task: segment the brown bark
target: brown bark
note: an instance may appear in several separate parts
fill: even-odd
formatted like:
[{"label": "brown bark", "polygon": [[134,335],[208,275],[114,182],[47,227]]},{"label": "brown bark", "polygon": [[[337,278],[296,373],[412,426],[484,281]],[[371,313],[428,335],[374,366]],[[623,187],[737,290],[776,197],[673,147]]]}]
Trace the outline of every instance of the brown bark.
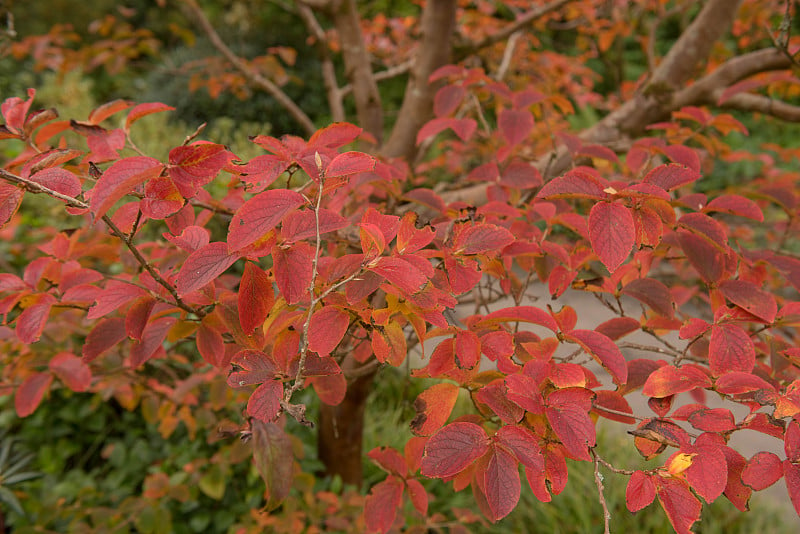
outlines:
[{"label": "brown bark", "polygon": [[[336,406],[321,405],[318,426],[318,456],[325,466],[327,476],[339,475],[344,483],[360,487],[363,481],[363,442],[364,416],[368,395],[372,389],[375,370],[348,380],[348,387],[344,400]],[[348,370],[360,365],[348,355],[341,366],[347,376]]]},{"label": "brown bark", "polygon": [[385,157],[403,157],[409,162],[413,161],[416,153],[416,137],[418,130],[432,117],[433,99],[438,86],[428,83],[430,75],[438,68],[451,62],[452,38],[455,26],[457,0],[429,0],[425,5],[421,19],[422,36],[418,46],[416,59],[408,81],[402,105],[396,122],[389,138],[381,152]]},{"label": "brown bark", "polygon": [[343,0],[333,8],[333,20],[340,40],[347,76],[351,82],[353,89],[359,125],[375,137],[379,144],[383,137],[383,111],[379,91],[372,72],[370,56],[364,44],[357,7],[354,0]]}]

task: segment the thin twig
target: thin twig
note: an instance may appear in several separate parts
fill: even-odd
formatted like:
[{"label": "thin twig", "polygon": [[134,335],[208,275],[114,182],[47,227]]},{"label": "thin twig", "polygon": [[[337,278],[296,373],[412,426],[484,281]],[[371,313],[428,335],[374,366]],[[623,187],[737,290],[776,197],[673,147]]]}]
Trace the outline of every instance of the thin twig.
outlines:
[{"label": "thin twig", "polygon": [[594,472],[594,478],[598,491],[599,500],[603,509],[604,525],[604,534],[610,534],[610,522],[611,516],[604,494],[603,476],[599,471],[599,467],[600,463],[593,449],[589,449],[593,456]]}]

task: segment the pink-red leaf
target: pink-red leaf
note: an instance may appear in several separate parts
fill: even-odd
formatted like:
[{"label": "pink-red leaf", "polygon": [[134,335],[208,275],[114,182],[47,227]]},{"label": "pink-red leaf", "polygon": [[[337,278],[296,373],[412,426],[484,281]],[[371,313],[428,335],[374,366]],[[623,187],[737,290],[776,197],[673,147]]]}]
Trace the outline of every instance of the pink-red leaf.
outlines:
[{"label": "pink-red leaf", "polygon": [[238,258],[238,254],[229,254],[227,245],[223,242],[213,242],[192,252],[186,260],[177,277],[176,283],[178,294],[182,296],[201,288],[215,279],[231,266]]},{"label": "pink-red leaf", "polygon": [[309,349],[317,353],[322,356],[330,354],[338,345],[341,341],[348,328],[350,318],[348,313],[336,307],[330,306],[325,306],[312,314],[309,326],[308,337]]},{"label": "pink-red leaf", "polygon": [[380,257],[375,265],[371,266],[370,270],[384,277],[391,283],[397,287],[407,295],[412,295],[421,289],[427,283],[428,279],[424,273],[409,263],[397,257]]},{"label": "pink-red leaf", "polygon": [[657,494],[660,502],[672,526],[678,534],[691,534],[691,526],[699,519],[702,507],[701,503],[692,493],[685,481],[674,478],[661,478],[657,484]]},{"label": "pink-red leaf", "polygon": [[289,494],[293,481],[293,470],[294,466],[291,440],[280,426],[270,422],[264,423],[256,419],[251,424],[253,443],[253,455],[256,466],[266,486],[266,492],[267,502],[265,506],[266,510],[270,511],[278,507]]},{"label": "pink-red leaf", "polygon": [[591,461],[587,447],[593,447],[596,442],[596,436],[595,427],[589,413],[594,395],[592,391],[577,387],[573,387],[553,391],[547,396],[545,414],[554,432],[571,456],[580,460]]},{"label": "pink-red leaf", "polygon": [[656,495],[656,487],[650,475],[642,471],[635,471],[632,475],[628,483],[626,491],[626,506],[630,512],[637,512],[652,503]]},{"label": "pink-red leaf", "polygon": [[649,172],[642,181],[645,183],[650,183],[658,186],[668,191],[693,182],[700,178],[700,173],[690,168],[683,165],[672,163],[657,166]]},{"label": "pink-red leaf", "polygon": [[49,387],[53,379],[53,375],[49,373],[36,373],[27,377],[18,388],[15,397],[15,408],[16,412],[19,417],[26,417],[35,411]]},{"label": "pink-red leaf", "polygon": [[500,111],[498,119],[498,126],[508,145],[512,146],[518,144],[527,138],[533,128],[534,124],[533,116],[529,110],[516,110],[504,109]]},{"label": "pink-red leaf", "polygon": [[610,373],[615,383],[619,385],[624,384],[627,380],[627,367],[625,359],[617,345],[610,339],[604,335],[595,331],[587,330],[573,330],[565,334],[565,339],[576,342]]},{"label": "pink-red leaf", "polygon": [[659,314],[670,319],[674,318],[674,309],[675,305],[670,292],[668,288],[661,282],[652,278],[634,279],[622,288],[622,293],[630,296],[646,304]]},{"label": "pink-red leaf", "polygon": [[17,318],[15,331],[18,339],[24,343],[29,344],[38,341],[44,329],[52,307],[57,302],[54,296],[47,293],[40,293],[35,296],[33,302],[27,307],[22,312]]},{"label": "pink-red leaf", "polygon": [[470,118],[460,119],[445,117],[436,118],[426,123],[419,131],[416,138],[416,144],[418,145],[427,139],[434,136],[448,128],[452,129],[462,141],[467,141],[473,134],[477,126],[477,122]]},{"label": "pink-red leaf", "polygon": [[519,500],[521,489],[517,459],[503,447],[493,446],[493,453],[489,458],[484,477],[484,484],[486,500],[493,515],[492,519],[496,521],[501,519],[510,513],[516,506]]},{"label": "pink-red leaf", "polygon": [[176,321],[176,317],[162,317],[152,321],[145,329],[143,333],[141,342],[134,342],[130,352],[130,361],[131,367],[135,368],[141,365],[154,356],[159,349],[162,349],[162,345],[169,330]]},{"label": "pink-red leaf", "polygon": [[284,189],[276,189],[262,192],[245,202],[237,211],[230,222],[228,234],[228,247],[231,252],[237,251],[253,243],[275,227],[285,215],[305,203],[304,197],[296,192]]},{"label": "pink-red leaf", "polygon": [[480,457],[488,450],[489,441],[483,429],[476,424],[465,422],[455,422],[444,427],[431,437],[425,447],[425,451],[421,463],[421,473],[425,476],[436,478],[445,478],[454,476],[470,465],[475,460]]},{"label": "pink-red leaf", "polygon": [[328,178],[341,177],[374,170],[375,166],[375,158],[364,153],[351,151],[337,155],[328,165],[325,169],[325,176]]},{"label": "pink-red leaf", "polygon": [[749,199],[736,194],[725,194],[711,200],[703,209],[704,212],[721,212],[748,218],[755,220],[762,223],[764,219],[763,213],[756,203]]},{"label": "pink-red leaf", "polygon": [[396,477],[390,475],[387,479],[373,486],[364,503],[364,516],[366,527],[368,532],[378,532],[385,534],[391,527],[394,522],[397,512],[400,507],[404,486],[402,481]]},{"label": "pink-red leaf", "polygon": [[272,251],[273,263],[273,272],[278,288],[288,304],[295,304],[308,295],[309,288],[312,277],[312,264],[314,256],[314,249],[308,244],[304,242],[298,242],[288,248],[274,247]]},{"label": "pink-red leaf", "polygon": [[173,148],[169,154],[169,174],[181,194],[186,198],[193,198],[197,193],[198,188],[210,182],[230,160],[230,154],[224,145],[211,143],[198,143]]},{"label": "pink-red leaf", "polygon": [[466,254],[475,254],[498,253],[505,247],[509,245],[515,241],[513,234],[504,228],[489,224],[473,225],[461,232],[457,237],[453,246],[457,253]]},{"label": "pink-red leaf", "polygon": [[592,248],[609,271],[613,273],[629,255],[635,243],[635,230],[634,221],[629,209],[621,204],[604,202],[599,202],[593,206],[590,212],[588,224],[589,235]]},{"label": "pink-red leaf", "polygon": [[163,164],[153,158],[141,156],[134,156],[117,161],[103,173],[92,191],[92,196],[90,204],[90,209],[96,218],[100,218],[120,199],[133,191],[139,185],[150,179],[158,177],[163,169]]},{"label": "pink-red leaf", "polygon": [[710,378],[696,367],[689,365],[685,365],[679,368],[669,365],[665,365],[651,373],[645,382],[642,393],[648,397],[659,398],[663,398],[680,393],[690,391],[697,388],[703,388],[710,387],[711,383]]},{"label": "pink-red leaf", "polygon": [[752,372],[756,357],[754,343],[747,333],[740,326],[732,324],[714,324],[712,328],[709,349],[709,366],[714,376],[718,376],[731,371]]},{"label": "pink-red leaf", "polygon": [[720,290],[726,298],[736,305],[767,323],[773,323],[777,314],[777,303],[773,295],[762,289],[752,282],[744,280],[726,280],[719,285]]},{"label": "pink-red leaf", "polygon": [[765,451],[762,451],[755,454],[748,462],[741,475],[742,482],[756,491],[760,491],[772,485],[783,477],[783,469],[782,462],[778,456],[773,453]]},{"label": "pink-red leaf", "polygon": [[127,337],[124,318],[106,318],[97,323],[87,336],[82,348],[82,357],[84,362],[90,362],[117,345]]},{"label": "pink-red leaf", "polygon": [[274,380],[268,380],[260,385],[251,395],[248,401],[247,408],[248,415],[265,423],[270,423],[275,419],[280,409],[280,404],[283,394],[283,387],[281,382]]},{"label": "pink-red leaf", "polygon": [[86,391],[90,387],[92,377],[90,368],[81,359],[69,352],[61,352],[53,357],[49,363],[49,368],[68,387],[72,390],[78,392]]},{"label": "pink-red leaf", "polygon": [[564,198],[587,198],[595,200],[602,200],[608,196],[604,190],[605,186],[594,176],[582,170],[572,170],[562,176],[554,178],[544,185],[537,194],[537,198],[543,199]]}]

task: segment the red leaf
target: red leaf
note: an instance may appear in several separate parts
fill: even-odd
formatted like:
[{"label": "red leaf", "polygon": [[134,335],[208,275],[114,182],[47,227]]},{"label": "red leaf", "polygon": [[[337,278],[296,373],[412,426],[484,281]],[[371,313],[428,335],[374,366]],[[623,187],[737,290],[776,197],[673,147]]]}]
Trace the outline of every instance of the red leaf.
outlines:
[{"label": "red leaf", "polygon": [[0,229],[11,219],[18,209],[24,195],[24,190],[12,184],[4,182],[0,182]]},{"label": "red leaf", "polygon": [[741,371],[747,373],[752,372],[756,357],[754,344],[750,337],[741,327],[731,324],[714,324],[712,328],[709,349],[709,366],[713,375],[718,376],[731,371]]},{"label": "red leaf", "polygon": [[685,481],[673,478],[659,478],[657,484],[657,494],[660,502],[672,526],[678,534],[691,534],[691,526],[699,519],[702,507],[700,501],[693,495]]},{"label": "red leaf", "polygon": [[516,145],[527,138],[534,126],[534,120],[530,111],[524,110],[514,110],[504,109],[499,112],[498,123],[499,129],[506,140],[509,146]]},{"label": "red leaf", "polygon": [[350,317],[348,313],[336,307],[330,306],[324,306],[312,314],[309,327],[308,338],[309,349],[323,356],[330,354],[338,345],[344,336],[348,328]]},{"label": "red leaf", "polygon": [[469,118],[459,119],[444,117],[433,119],[425,124],[419,131],[416,138],[416,144],[418,145],[427,139],[434,136],[448,128],[452,129],[462,141],[467,141],[473,134],[477,126],[477,122]]},{"label": "red leaf", "polygon": [[680,328],[679,333],[680,339],[688,339],[703,335],[712,326],[704,320],[694,317],[689,319],[689,321]]},{"label": "red leaf", "polygon": [[323,147],[333,149],[339,148],[352,142],[362,133],[362,128],[346,122],[333,123],[315,132],[309,140],[308,145],[311,147]]},{"label": "red leaf", "polygon": [[737,372],[733,372],[725,373],[716,380],[715,388],[719,393],[732,395],[736,395],[760,390],[764,390],[773,393],[777,393],[774,387],[763,379],[748,372]]},{"label": "red leaf", "polygon": [[514,159],[502,172],[499,184],[503,186],[515,189],[528,189],[542,186],[543,182],[542,177],[538,169],[530,163]]},{"label": "red leaf", "polygon": [[379,532],[385,534],[391,527],[395,519],[397,512],[400,507],[404,486],[402,481],[396,477],[390,475],[387,479],[377,484],[371,488],[370,494],[366,497],[364,505],[364,516],[366,527],[368,532]]},{"label": "red leaf", "polygon": [[455,352],[456,362],[459,367],[465,369],[472,369],[480,362],[481,346],[480,341],[476,333],[472,331],[459,329],[455,338]]},{"label": "red leaf", "polygon": [[622,293],[630,296],[646,304],[662,316],[672,319],[674,316],[674,309],[675,305],[669,290],[662,282],[651,278],[634,279],[622,288]]},{"label": "red leaf", "polygon": [[656,487],[651,476],[641,471],[635,471],[632,475],[627,485],[626,494],[626,506],[630,512],[637,512],[652,503],[656,495]]},{"label": "red leaf", "polygon": [[417,216],[415,212],[409,211],[401,218],[397,233],[397,252],[401,254],[410,254],[416,252],[429,244],[435,238],[435,230],[430,226],[426,226],[421,229],[416,228]]},{"label": "red leaf", "polygon": [[239,256],[235,254],[229,254],[227,245],[223,242],[212,242],[191,253],[184,263],[177,277],[176,282],[177,291],[180,297],[203,287],[215,279],[236,262]]},{"label": "red leaf", "polygon": [[633,218],[629,209],[623,205],[617,203],[599,202],[593,206],[590,212],[588,224],[589,236],[592,248],[609,271],[613,273],[629,255],[635,243],[635,230]]},{"label": "red leaf", "polygon": [[650,183],[658,186],[668,191],[687,184],[692,183],[700,178],[700,173],[683,165],[672,163],[657,166],[649,172],[642,181],[644,183]]},{"label": "red leaf", "polygon": [[725,255],[717,246],[712,244],[706,239],[685,230],[678,230],[678,237],[680,246],[688,258],[691,265],[695,268],[706,283],[711,284],[718,282],[722,277],[725,266]]},{"label": "red leaf", "polygon": [[88,118],[88,122],[93,125],[97,125],[109,117],[134,105],[132,102],[120,99],[119,99],[103,104],[97,107],[90,112]]},{"label": "red leaf", "polygon": [[554,319],[546,312],[538,308],[531,306],[517,306],[497,310],[484,316],[478,324],[482,327],[486,327],[505,322],[524,322],[536,324],[547,328],[554,332],[559,332],[558,326]]},{"label": "red leaf", "polygon": [[556,435],[569,453],[576,459],[591,461],[587,447],[593,447],[596,442],[596,436],[595,427],[589,413],[594,395],[592,391],[582,388],[573,387],[553,391],[547,396],[545,412],[547,419]]},{"label": "red leaf", "polygon": [[749,500],[752,494],[752,489],[742,483],[742,473],[747,464],[747,460],[740,454],[729,447],[726,446],[722,448],[727,462],[727,468],[728,478],[724,492],[724,494],[733,505],[740,511],[745,512],[749,510]]},{"label": "red leaf", "polygon": [[128,131],[134,122],[147,115],[159,112],[175,110],[175,108],[159,102],[153,102],[151,103],[146,103],[138,104],[129,111],[125,124],[125,130]]},{"label": "red leaf", "polygon": [[687,365],[677,368],[671,365],[666,365],[650,373],[645,384],[642,392],[646,397],[663,398],[680,393],[690,391],[697,388],[705,388],[711,386],[711,381],[707,375],[694,366]]},{"label": "red leaf", "polygon": [[34,296],[32,303],[25,308],[16,319],[16,324],[15,331],[18,338],[23,343],[30,344],[38,341],[46,324],[51,308],[57,302],[54,296],[47,293],[41,293]]},{"label": "red leaf", "polygon": [[122,159],[111,165],[102,175],[92,191],[92,196],[90,204],[90,209],[96,218],[101,218],[115,203],[126,195],[134,191],[137,186],[160,175],[164,167],[157,159],[141,156],[136,156]]},{"label": "red leaf", "polygon": [[424,455],[421,462],[421,473],[425,476],[433,478],[446,478],[454,476],[470,465],[473,461],[482,456],[488,450],[489,441],[483,429],[476,424],[465,422],[455,422],[444,427],[431,437],[426,445]]},{"label": "red leaf", "polygon": [[475,254],[498,253],[505,247],[515,241],[513,234],[504,228],[489,224],[481,224],[469,227],[458,235],[453,246],[456,254]]},{"label": "red leaf", "polygon": [[27,377],[18,388],[15,397],[15,406],[16,412],[19,417],[26,417],[34,412],[40,403],[45,393],[48,389],[53,379],[53,375],[49,373],[36,373]]},{"label": "red leaf", "polygon": [[503,379],[499,378],[480,389],[474,394],[474,400],[480,403],[484,403],[504,422],[510,424],[518,423],[524,416],[525,410],[515,403],[508,397],[506,387]]},{"label": "red leaf", "polygon": [[636,319],[629,317],[615,317],[602,323],[595,328],[595,331],[604,335],[613,340],[619,339],[632,332],[639,330],[641,323]]},{"label": "red leaf", "polygon": [[410,499],[413,505],[422,516],[427,516],[428,506],[428,495],[423,486],[417,479],[406,479],[406,483]]},{"label": "red leaf", "polygon": [[689,417],[688,422],[698,429],[707,432],[715,432],[720,433],[732,431],[736,428],[735,420],[730,410],[722,408],[716,408],[712,409],[707,408],[694,411]]},{"label": "red leaf", "polygon": [[263,324],[274,303],[274,294],[273,285],[267,274],[257,265],[251,262],[246,262],[239,286],[237,302],[238,314],[243,331],[249,334],[257,327]]},{"label": "red leaf", "polygon": [[315,250],[306,242],[298,242],[288,248],[276,247],[272,248],[273,272],[279,291],[290,305],[298,303],[303,297],[307,296],[312,277],[312,264]]},{"label": "red leaf", "polygon": [[772,485],[783,477],[783,469],[782,462],[778,456],[770,452],[762,451],[755,454],[748,462],[741,475],[742,482],[756,491],[760,491]]},{"label": "red leaf", "polygon": [[235,354],[230,362],[235,365],[234,369],[238,368],[241,370],[235,370],[228,375],[227,383],[231,387],[236,388],[270,381],[277,377],[280,370],[273,359],[265,353],[257,350],[245,349]]},{"label": "red leaf", "polygon": [[347,378],[342,373],[323,376],[317,376],[309,377],[308,380],[313,387],[320,401],[330,406],[338,406],[344,399],[347,389]]},{"label": "red leaf", "polygon": [[459,387],[450,383],[440,383],[432,386],[419,394],[414,403],[416,415],[410,424],[412,432],[418,436],[429,436],[439,429],[447,420],[450,415],[458,397]]},{"label": "red leaf", "polygon": [[255,389],[248,400],[247,409],[248,415],[265,423],[270,423],[275,419],[280,409],[280,404],[283,394],[283,386],[281,382],[274,380],[268,380]]},{"label": "red leaf", "polygon": [[787,459],[783,463],[784,478],[788,493],[796,512],[800,517],[800,466]]},{"label": "red leaf", "polygon": [[120,281],[112,280],[106,286],[97,298],[95,306],[91,307],[87,315],[87,319],[95,319],[107,315],[129,302],[147,294],[145,290],[137,286]]},{"label": "red leaf", "polygon": [[137,299],[128,311],[126,315],[126,320],[125,324],[128,337],[141,342],[143,332],[152,311],[155,305],[156,301],[151,295],[146,295]]},{"label": "red leaf", "polygon": [[427,283],[428,279],[423,272],[402,259],[394,257],[380,257],[375,265],[370,266],[370,270],[382,276],[399,289],[406,295],[412,295],[420,290]]},{"label": "red leaf", "polygon": [[225,354],[225,348],[224,339],[221,333],[205,324],[201,324],[196,333],[196,343],[198,351],[204,360],[214,366],[219,368],[223,366],[223,362]]},{"label": "red leaf", "polygon": [[224,145],[211,143],[198,143],[176,147],[169,152],[169,174],[181,194],[186,198],[191,198],[195,196],[198,188],[210,182],[222,169],[229,162],[230,154]]},{"label": "red leaf", "polygon": [[763,213],[756,203],[749,199],[736,194],[725,194],[711,200],[703,209],[703,212],[721,212],[748,218],[761,222],[763,222],[764,218]]},{"label": "red leaf", "polygon": [[52,358],[49,364],[50,370],[72,390],[78,392],[82,392],[87,390],[91,383],[91,371],[88,365],[76,356],[68,352],[61,352]]},{"label": "red leaf", "polygon": [[517,460],[523,464],[528,468],[544,471],[545,461],[536,435],[525,427],[514,425],[505,425],[499,429],[496,435],[497,442],[510,450],[516,456]]},{"label": "red leaf", "polygon": [[603,334],[589,330],[573,330],[565,334],[565,339],[576,342],[610,373],[615,383],[619,385],[624,384],[627,380],[627,367],[625,359],[620,350],[614,342]]},{"label": "red leaf", "polygon": [[142,336],[142,341],[133,343],[130,354],[130,364],[132,368],[136,368],[144,363],[148,360],[161,348],[168,331],[177,320],[173,317],[161,317],[151,322],[145,329]]},{"label": "red leaf", "polygon": [[531,413],[538,414],[544,413],[544,403],[537,383],[535,379],[525,374],[515,374],[506,376],[505,380],[508,399]]},{"label": "red leaf", "polygon": [[229,226],[228,237],[228,247],[231,252],[237,251],[253,243],[262,237],[275,227],[285,215],[305,203],[304,197],[300,194],[291,190],[278,189],[264,191],[245,202],[234,215]]},{"label": "red leaf", "polygon": [[407,353],[407,346],[406,337],[401,326],[396,321],[390,321],[387,325],[383,326],[378,325],[372,330],[371,346],[376,358],[382,363],[388,362],[391,365],[397,367],[405,360]]},{"label": "red leaf", "polygon": [[[686,478],[695,492],[703,498],[706,502],[710,503],[717,499],[723,492],[727,484],[728,476],[726,459],[719,446],[707,446],[696,449],[699,453],[692,460],[691,464],[685,471]],[[710,435],[705,433],[701,438]],[[697,443],[702,442],[699,437]]]},{"label": "red leaf", "polygon": [[375,158],[364,153],[351,151],[337,155],[328,165],[325,169],[325,174],[326,178],[330,178],[353,175],[359,173],[372,171],[375,167]]},{"label": "red leaf", "polygon": [[611,420],[633,425],[637,421],[632,417],[628,417],[615,413],[604,411],[603,408],[607,408],[619,412],[629,413],[633,416],[633,411],[626,399],[617,391],[601,390],[595,390],[596,398],[593,403],[593,411],[598,414]]},{"label": "red leaf", "polygon": [[571,170],[562,176],[554,178],[544,185],[540,190],[536,197],[542,199],[567,198],[586,198],[596,200],[602,200],[608,196],[604,190],[606,186],[601,183],[596,177],[582,170]]},{"label": "red leaf", "polygon": [[159,176],[148,181],[145,187],[145,197],[142,201],[141,206],[142,213],[153,219],[163,219],[172,215],[179,211],[183,206],[185,201],[172,179],[166,176]]},{"label": "red leaf", "polygon": [[266,492],[267,501],[265,507],[268,512],[276,508],[288,496],[294,479],[293,474],[294,465],[291,441],[282,428],[273,423],[266,423],[256,420],[251,422],[254,461],[259,472],[266,485]]},{"label": "red leaf", "polygon": [[500,520],[511,512],[516,506],[519,500],[521,488],[517,460],[511,453],[502,447],[494,445],[492,448],[493,454],[490,455],[484,476],[484,488],[486,499],[493,516],[494,521]]},{"label": "red leaf", "polygon": [[35,89],[27,89],[28,100],[24,100],[18,97],[11,97],[6,99],[0,106],[0,112],[5,120],[7,128],[17,133],[22,132],[25,118],[31,105],[36,92]]},{"label": "red leaf", "polygon": [[[282,221],[281,232],[281,237],[288,242],[292,242],[315,237],[317,230],[317,222],[314,210],[291,211]],[[320,235],[347,227],[350,223],[345,218],[338,214],[324,208],[319,210],[319,231]]]},{"label": "red leaf", "polygon": [[88,363],[95,359],[110,349],[116,346],[127,337],[124,318],[106,318],[97,323],[87,336],[82,348],[82,357],[84,362]]},{"label": "red leaf", "polygon": [[753,283],[745,280],[726,280],[719,285],[720,290],[726,298],[736,305],[767,323],[773,323],[777,314],[777,303],[773,295],[768,292],[763,290]]},{"label": "red leaf", "polygon": [[42,170],[30,177],[31,181],[36,182],[54,191],[70,197],[75,197],[82,192],[81,184],[76,175],[62,168],[55,167]]},{"label": "red leaf", "polygon": [[378,447],[371,450],[366,456],[376,463],[376,464],[388,473],[398,475],[404,478],[408,473],[408,469],[405,458],[398,453],[395,449],[388,447]]},{"label": "red leaf", "polygon": [[452,114],[462,102],[466,92],[463,86],[451,85],[447,85],[438,90],[434,98],[434,116],[441,117]]}]

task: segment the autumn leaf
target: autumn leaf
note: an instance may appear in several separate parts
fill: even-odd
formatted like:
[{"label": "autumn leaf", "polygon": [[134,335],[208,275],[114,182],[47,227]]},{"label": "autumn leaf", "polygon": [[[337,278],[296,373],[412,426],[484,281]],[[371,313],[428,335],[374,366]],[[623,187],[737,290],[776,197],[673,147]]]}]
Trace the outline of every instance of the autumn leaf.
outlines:
[{"label": "autumn leaf", "polygon": [[126,195],[134,191],[137,186],[160,175],[164,167],[162,163],[153,158],[142,156],[134,156],[117,161],[103,173],[93,189],[89,208],[96,218],[100,218],[119,200]]},{"label": "autumn leaf", "polygon": [[258,326],[263,324],[274,302],[274,294],[273,285],[267,274],[257,265],[251,262],[246,262],[239,286],[237,302],[238,313],[242,328],[245,333],[250,333]]},{"label": "autumn leaf", "polygon": [[627,381],[627,368],[625,359],[617,345],[610,339],[604,335],[595,331],[587,330],[573,330],[564,334],[565,340],[576,342],[610,373],[615,383],[621,385]]},{"label": "autumn leaf", "polygon": [[464,469],[488,450],[489,442],[484,430],[476,424],[465,422],[454,422],[444,427],[431,437],[426,445],[421,464],[421,473],[427,477],[438,478],[446,478],[454,476]]},{"label": "autumn leaf", "polygon": [[476,254],[499,253],[502,249],[515,241],[514,237],[507,229],[489,224],[482,224],[469,227],[457,235],[453,247],[456,254]]},{"label": "autumn leaf", "polygon": [[571,387],[554,391],[547,396],[545,404],[545,414],[554,432],[569,453],[576,459],[590,461],[588,447],[594,447],[596,440],[596,436],[594,424],[589,414],[594,393],[586,388]]},{"label": "autumn leaf", "polygon": [[766,323],[774,323],[778,308],[777,303],[773,295],[763,290],[755,284],[749,281],[743,280],[727,280],[719,284],[720,290],[726,298],[736,305],[762,320]]},{"label": "autumn leaf", "polygon": [[771,452],[766,451],[762,451],[753,455],[742,472],[741,477],[742,482],[751,488],[755,491],[760,491],[769,487],[782,478],[784,474],[782,462],[778,456]]},{"label": "autumn leaf", "polygon": [[519,501],[521,487],[518,468],[518,462],[514,455],[503,447],[493,444],[491,448],[492,453],[489,457],[484,477],[484,489],[489,508],[493,515],[492,520],[498,521],[510,513],[516,506]]},{"label": "autumn leaf", "polygon": [[589,235],[592,248],[609,271],[613,273],[629,255],[635,243],[635,228],[633,218],[629,209],[621,204],[605,202],[599,202],[593,206],[590,211],[588,225]]},{"label": "autumn leaf", "polygon": [[414,403],[416,414],[410,424],[412,432],[418,436],[429,436],[442,427],[449,417],[454,407],[458,397],[459,387],[450,383],[440,383],[432,386],[419,394]]},{"label": "autumn leaf", "polygon": [[49,365],[50,370],[68,387],[73,391],[80,392],[86,391],[91,384],[92,375],[89,366],[79,358],[71,353],[67,352],[61,352],[56,355],[50,360]]},{"label": "autumn leaf", "polygon": [[398,509],[401,504],[402,495],[404,487],[403,482],[396,477],[390,476],[383,481],[377,484],[371,488],[370,493],[366,498],[364,505],[364,518],[368,532],[378,532],[385,534],[390,528],[394,522]]},{"label": "autumn leaf", "polygon": [[309,349],[317,353],[322,356],[330,354],[338,345],[344,336],[348,328],[350,318],[348,312],[333,306],[325,306],[312,314],[309,326],[308,337]]},{"label": "autumn leaf", "polygon": [[690,534],[692,525],[699,520],[702,504],[692,493],[685,481],[673,478],[659,478],[656,484],[658,498],[672,526],[678,534]]},{"label": "autumn leaf", "polygon": [[372,171],[375,166],[375,160],[372,156],[359,152],[345,152],[334,157],[325,169],[325,177],[328,178],[342,177],[364,172]]},{"label": "autumn leaf", "polygon": [[40,403],[44,395],[48,390],[53,379],[53,375],[49,373],[36,373],[27,377],[20,385],[17,389],[15,397],[15,409],[18,417],[26,417],[34,412]]},{"label": "autumn leaf", "polygon": [[238,251],[255,242],[276,226],[287,214],[305,203],[304,197],[296,192],[284,189],[266,190],[247,201],[237,210],[232,219],[229,226],[227,243],[230,252]]},{"label": "autumn leaf", "polygon": [[709,366],[713,375],[718,376],[731,371],[751,372],[755,364],[756,357],[754,344],[749,335],[739,325],[729,324],[714,324],[711,331],[709,350]]},{"label": "autumn leaf", "polygon": [[176,285],[179,296],[183,296],[203,287],[215,279],[236,262],[239,256],[228,252],[228,246],[223,242],[212,242],[191,253],[184,263],[176,279]]},{"label": "autumn leaf", "polygon": [[685,365],[681,367],[675,367],[671,365],[666,365],[653,371],[646,380],[642,393],[646,396],[656,398],[662,398],[699,388],[711,387],[711,380],[704,372],[693,366],[689,365]]},{"label": "autumn leaf", "polygon": [[668,191],[693,182],[700,178],[699,172],[693,170],[683,165],[674,163],[667,163],[654,168],[642,179],[643,183],[648,183],[656,185]]},{"label": "autumn leaf", "polygon": [[651,476],[642,471],[634,471],[627,485],[626,492],[626,505],[628,510],[633,513],[642,509],[652,503],[656,496],[656,487],[652,480]]},{"label": "autumn leaf", "polygon": [[251,426],[253,441],[253,458],[260,475],[265,484],[267,501],[264,510],[269,511],[276,509],[288,496],[293,483],[293,457],[291,441],[282,428],[275,423],[252,420]]}]

